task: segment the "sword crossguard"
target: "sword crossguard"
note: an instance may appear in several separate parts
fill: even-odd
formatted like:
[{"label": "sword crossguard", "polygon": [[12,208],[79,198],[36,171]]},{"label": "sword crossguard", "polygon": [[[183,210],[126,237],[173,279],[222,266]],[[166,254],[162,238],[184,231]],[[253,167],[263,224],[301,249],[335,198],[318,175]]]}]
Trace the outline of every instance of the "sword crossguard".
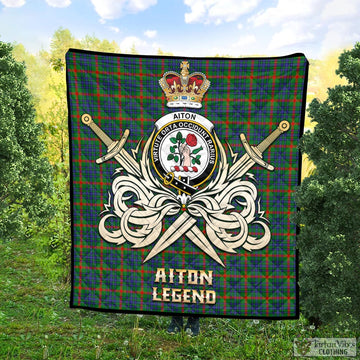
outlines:
[{"label": "sword crossguard", "polygon": [[262,153],[283,133],[289,130],[290,126],[289,122],[285,120],[281,121],[276,130],[275,130],[257,146],[250,146],[244,134],[240,134],[240,138],[243,145],[247,154],[253,161],[266,169],[270,171],[274,171],[274,166],[266,162],[262,158]]},{"label": "sword crossguard", "polygon": [[90,114],[82,114],[81,119],[82,123],[90,128],[99,139],[106,145],[108,153],[96,160],[96,164],[100,164],[113,158],[122,166],[124,170],[131,174],[138,176],[141,176],[141,169],[135,158],[133,157],[123,148],[125,144],[130,133],[128,129],[125,130],[120,140],[119,141],[115,141],[106,134],[93,120]]},{"label": "sword crossguard", "polygon": [[274,171],[274,166],[271,165],[266,162],[262,159],[262,155],[260,151],[255,147],[254,146],[250,146],[247,140],[245,135],[242,133],[240,135],[240,139],[243,145],[246,152],[253,161],[266,169],[270,171]]},{"label": "sword crossguard", "polygon": [[114,141],[101,130],[98,125],[94,123],[91,115],[86,113],[81,116],[81,121],[86,125],[91,128],[94,132],[107,146],[107,154],[97,159],[96,162],[97,164],[101,164],[111,159],[121,152],[125,144],[130,133],[130,132],[127,128],[124,132],[121,139],[118,141]]},{"label": "sword crossguard", "polygon": [[101,164],[111,159],[117,155],[118,154],[119,154],[125,144],[130,132],[127,128],[123,134],[120,140],[119,141],[115,141],[107,148],[108,153],[95,160],[97,164]]}]

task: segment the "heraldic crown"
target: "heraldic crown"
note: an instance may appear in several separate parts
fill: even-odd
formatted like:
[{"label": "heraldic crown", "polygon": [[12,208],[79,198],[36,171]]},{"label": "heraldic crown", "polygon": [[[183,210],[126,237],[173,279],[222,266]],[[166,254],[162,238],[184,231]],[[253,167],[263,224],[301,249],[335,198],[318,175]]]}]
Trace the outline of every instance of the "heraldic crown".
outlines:
[{"label": "heraldic crown", "polygon": [[170,71],[166,72],[159,81],[159,83],[165,94],[168,102],[167,107],[178,107],[201,108],[202,106],[201,102],[204,95],[210,86],[210,81],[206,79],[206,75],[200,72],[196,72],[189,74],[189,61],[182,61],[180,65],[181,73]]}]

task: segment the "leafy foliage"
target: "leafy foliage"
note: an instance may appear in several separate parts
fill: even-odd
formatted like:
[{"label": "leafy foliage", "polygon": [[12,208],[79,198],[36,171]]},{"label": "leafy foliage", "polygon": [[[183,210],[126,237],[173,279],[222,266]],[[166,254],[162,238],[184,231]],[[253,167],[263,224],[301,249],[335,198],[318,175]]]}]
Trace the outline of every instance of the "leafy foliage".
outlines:
[{"label": "leafy foliage", "polygon": [[70,280],[71,241],[70,210],[69,173],[67,176],[61,175],[57,175],[54,180],[55,190],[53,194],[48,201],[56,210],[53,216],[48,223],[41,236],[38,236],[38,241],[39,245],[47,255],[43,260],[42,265],[48,275],[55,280],[62,279],[65,283]]},{"label": "leafy foliage", "polygon": [[298,222],[301,227],[298,243],[301,257],[300,284],[302,311],[307,317],[319,322],[350,326],[358,326],[360,319],[360,283],[358,279],[358,263],[360,256],[360,99],[360,43],[356,43],[352,50],[344,51],[339,58],[339,67],[336,73],[349,83],[328,89],[328,98],[322,103],[314,98],[309,107],[309,116],[316,125],[314,132],[305,134],[302,140],[301,149],[305,152],[316,167],[311,176],[305,178],[296,195],[297,203],[300,208]]},{"label": "leafy foliage", "polygon": [[68,29],[59,28],[53,35],[50,45],[50,52],[42,51],[37,55],[28,54],[22,45],[17,45],[14,50],[14,56],[21,61],[25,61],[28,66],[29,87],[35,99],[34,103],[36,110],[37,119],[43,123],[43,139],[46,145],[46,153],[53,168],[53,173],[55,189],[54,194],[48,197],[48,203],[54,208],[54,214],[48,222],[46,227],[39,228],[33,227],[33,232],[42,233],[39,237],[41,246],[48,254],[42,265],[52,277],[60,277],[68,280],[70,271],[70,248],[71,244],[70,227],[70,193],[69,170],[69,157],[68,120],[66,97],[65,64],[65,55],[69,48],[79,48],[107,52],[120,52],[117,43],[99,39],[94,36],[87,35],[82,39],[76,39]]},{"label": "leafy foliage", "polygon": [[[85,38],[80,40],[75,38],[68,29],[64,29],[60,27],[54,34],[51,41],[50,48],[49,60],[55,71],[60,71],[64,70],[65,66],[65,55],[69,48],[76,48],[95,51],[112,52],[119,52],[120,50],[119,46],[114,42],[110,42],[107,40],[100,40],[94,36],[86,35]],[[135,46],[133,45],[131,52],[135,54],[137,53]]]},{"label": "leafy foliage", "polygon": [[46,201],[46,197],[52,193],[52,169],[47,159],[43,156],[44,144],[39,139],[41,132],[41,125],[35,122],[35,112],[32,95],[27,88],[27,79],[24,64],[16,61],[12,54],[12,46],[0,41],[0,221],[0,237],[13,237],[22,233],[26,226],[26,220],[40,224],[44,224],[51,214],[49,205]]}]

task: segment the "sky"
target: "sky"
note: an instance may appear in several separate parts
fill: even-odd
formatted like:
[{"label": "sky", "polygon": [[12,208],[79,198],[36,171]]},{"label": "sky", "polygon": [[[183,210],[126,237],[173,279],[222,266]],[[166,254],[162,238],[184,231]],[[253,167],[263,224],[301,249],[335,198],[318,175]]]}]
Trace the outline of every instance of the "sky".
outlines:
[{"label": "sky", "polygon": [[80,39],[88,35],[93,35],[100,39],[114,40],[119,44],[121,52],[129,52],[134,44],[138,53],[146,55],[157,54],[159,48],[165,52],[170,52],[177,56],[198,57],[219,55],[238,56],[260,55],[265,56],[279,56],[299,52],[312,59],[320,59],[333,50],[351,47],[356,41],[360,41],[360,29],[359,25],[360,11],[360,0],[112,0],[0,0],[0,41],[23,44],[28,51],[35,54],[41,50],[48,50],[52,36],[57,29],[61,28],[69,29],[76,38]]}]

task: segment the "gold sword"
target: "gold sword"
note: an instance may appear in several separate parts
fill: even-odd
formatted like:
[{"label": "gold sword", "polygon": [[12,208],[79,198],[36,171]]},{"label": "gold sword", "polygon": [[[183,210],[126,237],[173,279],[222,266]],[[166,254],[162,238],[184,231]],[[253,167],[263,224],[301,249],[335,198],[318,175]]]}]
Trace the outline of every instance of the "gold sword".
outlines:
[{"label": "gold sword", "polygon": [[[183,213],[163,234],[156,244],[145,259],[144,262],[149,260],[175,242],[181,236],[185,234],[190,240],[217,262],[223,266],[224,265],[209,241],[195,224],[196,220],[187,213]],[[230,167],[228,178],[230,181],[241,177],[256,163],[271,171],[275,169],[273,166],[267,163],[262,159],[264,151],[283,133],[289,130],[290,126],[289,122],[285,120],[280,122],[277,128],[270,134],[257,146],[250,146],[244,134],[240,134],[240,138],[242,142],[246,152],[243,156]]]},{"label": "gold sword", "polygon": [[279,123],[277,128],[262,141],[259,145],[255,146],[250,146],[244,134],[240,134],[240,138],[243,145],[245,149],[246,153],[230,167],[228,177],[227,179],[231,181],[245,175],[248,170],[256,163],[268,170],[273,171],[275,167],[263,160],[263,152],[283,133],[289,130],[290,126],[289,121],[284,120]]},{"label": "gold sword", "polygon": [[[186,213],[183,213],[163,234],[144,261],[145,262],[149,260],[157,254],[162,251],[173,243],[183,234],[187,235],[190,240],[212,258],[223,266],[224,265],[209,241],[195,224],[196,220]],[[261,158],[263,153],[281,134],[289,130],[290,126],[289,122],[285,120],[280,122],[277,128],[269,135],[257,146],[250,146],[244,134],[240,134],[240,138],[245,149],[246,153],[230,167],[228,180],[234,180],[244,175],[256,163],[271,171],[275,168],[266,162]],[[83,114],[81,118],[82,122],[91,128],[92,130],[107,147],[107,154],[97,159],[95,163],[100,164],[113,158],[118,161],[123,168],[129,173],[134,175],[141,176],[140,166],[130,154],[123,149],[130,132],[127,128],[119,141],[113,141],[92,119],[91,115],[87,114]]]},{"label": "gold sword", "polygon": [[[186,213],[183,213],[163,234],[144,261],[145,262],[149,260],[157,254],[169,246],[178,239],[181,235],[186,234],[192,242],[223,266],[224,265],[211,245],[199,228],[195,225],[196,220]],[[140,167],[139,165],[123,148],[129,134],[129,130],[126,129],[120,141],[113,141],[92,119],[91,115],[87,114],[83,114],[81,118],[83,123],[91,128],[92,130],[107,147],[107,154],[97,159],[95,163],[100,164],[113,158],[114,158],[122,165],[124,169],[130,173],[141,176]]]},{"label": "gold sword", "polygon": [[177,218],[163,234],[152,249],[143,262],[146,262],[156,255],[164,250],[179,239],[179,237],[185,234],[189,239],[203,251],[220,264],[225,267],[223,263],[212,246],[209,241],[201,231],[195,224],[197,221],[186,212],[184,212]]},{"label": "gold sword", "polygon": [[113,141],[92,119],[91,115],[87,114],[83,114],[81,117],[81,121],[91,129],[107,147],[107,154],[104,155],[96,160],[96,164],[100,164],[113,158],[129,173],[134,175],[141,176],[141,172],[139,164],[136,161],[123,147],[125,144],[130,133],[128,129],[125,130],[122,137],[119,141]]}]

